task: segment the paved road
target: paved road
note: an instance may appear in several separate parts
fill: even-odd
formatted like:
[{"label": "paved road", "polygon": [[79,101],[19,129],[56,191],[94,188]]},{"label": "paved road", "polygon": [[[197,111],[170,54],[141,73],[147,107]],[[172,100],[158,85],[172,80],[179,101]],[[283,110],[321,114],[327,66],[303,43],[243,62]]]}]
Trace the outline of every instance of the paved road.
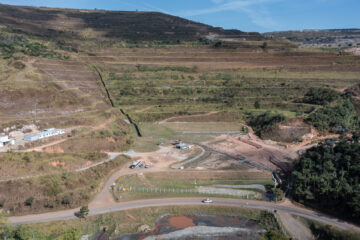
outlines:
[{"label": "paved road", "polygon": [[[115,181],[117,177],[129,175],[142,172],[158,172],[169,171],[169,168],[158,168],[154,167],[149,169],[137,169],[136,171],[132,170],[125,166],[124,168],[116,172],[109,178],[101,192],[89,203],[90,215],[94,215],[137,208],[152,207],[157,207],[175,205],[197,205],[201,204],[201,198],[186,198],[164,199],[157,199],[137,201],[127,202],[115,202],[109,189]],[[351,229],[360,232],[360,227],[350,224],[328,216],[317,213],[307,209],[302,208],[289,204],[277,204],[269,202],[233,199],[214,198],[214,203],[211,205],[216,205],[232,207],[245,207],[272,211],[276,210],[290,214],[300,216],[328,224],[343,229]],[[68,210],[23,216],[9,218],[10,222],[15,225],[20,224],[24,224],[40,222],[46,222],[58,220],[65,220],[75,218],[75,212],[79,211],[79,209],[71,209]],[[119,153],[111,154],[110,159],[115,157]],[[171,170],[174,171],[182,171],[180,170]]]},{"label": "paved road", "polygon": [[[343,229],[350,230],[360,231],[360,227],[320,214],[312,212],[313,211],[292,206],[284,206],[269,202],[245,200],[214,198],[214,202],[210,205],[215,205],[233,207],[245,207],[271,211],[276,210],[311,219]],[[171,206],[178,205],[201,205],[201,198],[172,198],[168,199],[157,199],[137,201],[116,203],[112,203],[105,207],[95,208],[90,208],[90,215],[95,215],[131,209],[149,207]],[[20,224],[25,224],[39,222],[46,222],[60,220],[64,220],[76,218],[74,214],[78,209],[69,210],[49,213],[8,218],[13,225]]]}]

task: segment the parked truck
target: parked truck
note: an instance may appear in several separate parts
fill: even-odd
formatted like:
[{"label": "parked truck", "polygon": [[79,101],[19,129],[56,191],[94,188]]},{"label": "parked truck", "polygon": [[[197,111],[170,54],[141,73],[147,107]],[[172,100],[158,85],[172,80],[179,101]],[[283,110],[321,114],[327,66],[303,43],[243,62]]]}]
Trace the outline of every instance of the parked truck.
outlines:
[{"label": "parked truck", "polygon": [[133,162],[131,166],[129,167],[132,169],[134,169],[140,166],[141,165],[141,161],[140,160],[138,161]]}]

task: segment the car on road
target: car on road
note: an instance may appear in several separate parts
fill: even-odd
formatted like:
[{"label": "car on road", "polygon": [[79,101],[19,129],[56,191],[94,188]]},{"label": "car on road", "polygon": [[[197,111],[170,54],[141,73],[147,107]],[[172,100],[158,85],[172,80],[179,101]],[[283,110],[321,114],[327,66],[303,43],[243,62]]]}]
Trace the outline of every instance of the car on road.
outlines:
[{"label": "car on road", "polygon": [[203,200],[202,199],[202,203],[213,203],[213,200],[212,200],[208,198]]}]

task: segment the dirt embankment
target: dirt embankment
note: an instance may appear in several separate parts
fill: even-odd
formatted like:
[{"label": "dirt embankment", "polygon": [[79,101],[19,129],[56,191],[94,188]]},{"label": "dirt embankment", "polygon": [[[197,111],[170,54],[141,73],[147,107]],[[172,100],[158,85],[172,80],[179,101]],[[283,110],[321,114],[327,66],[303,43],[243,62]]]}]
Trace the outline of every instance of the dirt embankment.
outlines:
[{"label": "dirt embankment", "polygon": [[312,133],[312,127],[304,122],[302,119],[291,119],[270,129],[266,131],[262,132],[262,138],[265,139],[270,139],[274,141],[290,143],[296,141],[301,141],[304,137],[305,136]]},{"label": "dirt embankment", "polygon": [[269,169],[273,169],[280,168],[285,171],[290,171],[292,166],[291,156],[292,154],[292,150],[278,145],[272,142],[267,142],[260,139],[252,133],[239,137],[236,137],[224,135],[218,137],[219,143],[212,145],[219,150],[235,156],[240,154],[248,161],[265,167]]}]

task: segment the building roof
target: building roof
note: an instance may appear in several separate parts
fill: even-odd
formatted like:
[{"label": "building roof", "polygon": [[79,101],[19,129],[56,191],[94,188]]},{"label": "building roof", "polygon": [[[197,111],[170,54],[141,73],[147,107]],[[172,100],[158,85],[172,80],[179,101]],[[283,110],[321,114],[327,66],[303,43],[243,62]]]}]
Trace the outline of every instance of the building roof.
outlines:
[{"label": "building roof", "polygon": [[0,136],[0,142],[8,142],[11,140],[7,137],[9,136]]}]

